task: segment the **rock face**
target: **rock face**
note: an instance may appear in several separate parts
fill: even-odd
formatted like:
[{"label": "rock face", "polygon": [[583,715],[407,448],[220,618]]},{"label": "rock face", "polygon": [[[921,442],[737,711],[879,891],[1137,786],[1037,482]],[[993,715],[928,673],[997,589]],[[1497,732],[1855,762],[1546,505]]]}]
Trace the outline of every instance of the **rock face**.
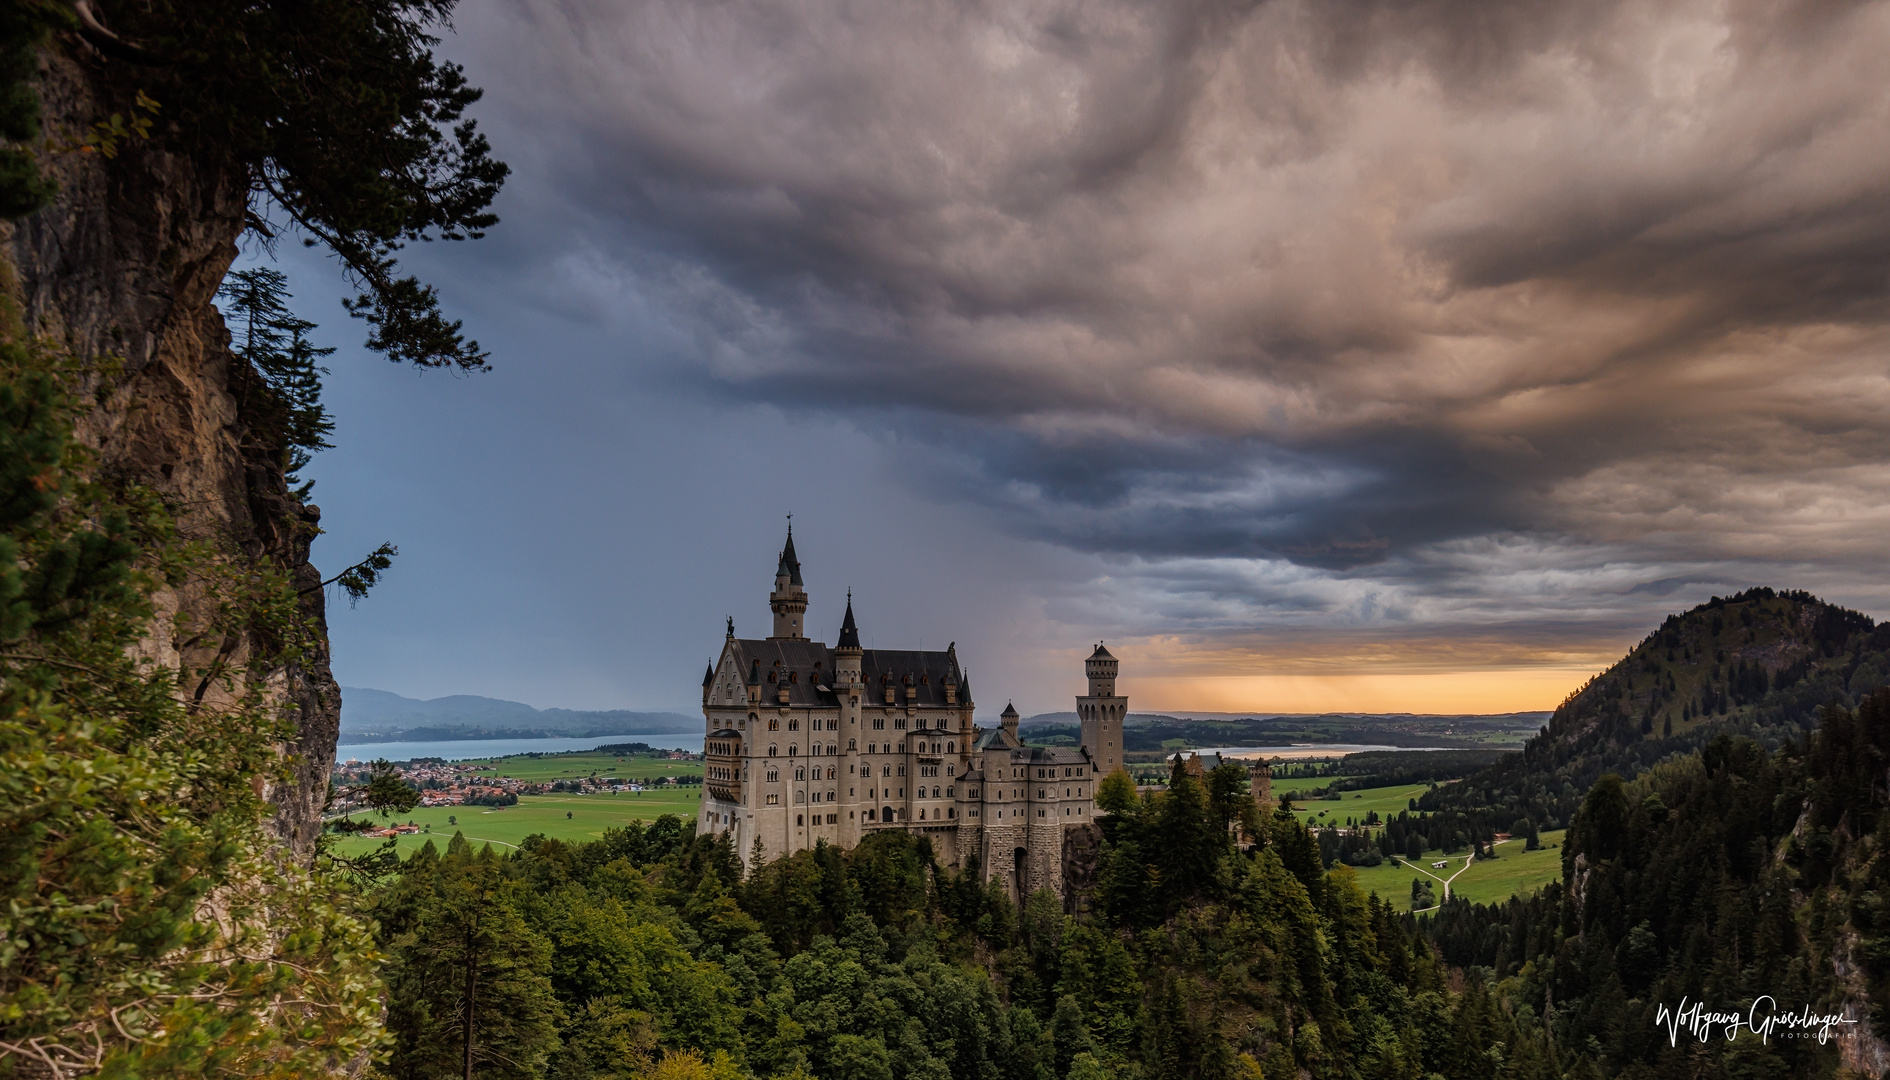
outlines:
[{"label": "rock face", "polygon": [[[249,424],[245,401],[254,401],[262,386],[252,369],[230,351],[230,336],[212,302],[244,228],[246,177],[226,164],[194,160],[128,139],[111,160],[95,153],[58,155],[50,168],[61,187],[55,203],[27,218],[0,226],[0,249],[11,266],[7,287],[17,301],[28,333],[53,338],[86,360],[119,360],[118,371],[96,379],[103,404],[83,421],[78,437],[96,450],[106,475],[151,487],[165,497],[185,538],[207,540],[232,565],[274,564],[293,579],[317,632],[298,668],[270,673],[268,691],[294,714],[298,735],[283,751],[295,756],[294,780],[264,790],[276,808],[275,827],[292,850],[306,855],[317,836],[339,724],[340,692],[330,672],[320,576],[307,559],[320,511],[293,498],[285,483],[278,446]],[[145,646],[153,660],[180,671],[201,670],[217,659],[240,674],[260,645],[248,629],[225,632],[211,625],[212,605],[201,585],[188,583],[157,596],[159,617]],[[42,54],[39,90],[49,131],[83,131],[105,111],[95,103],[90,62],[50,51]],[[183,680],[183,694],[213,706],[229,696],[217,683],[193,675]],[[176,614],[185,616],[183,630],[172,631]]]}]

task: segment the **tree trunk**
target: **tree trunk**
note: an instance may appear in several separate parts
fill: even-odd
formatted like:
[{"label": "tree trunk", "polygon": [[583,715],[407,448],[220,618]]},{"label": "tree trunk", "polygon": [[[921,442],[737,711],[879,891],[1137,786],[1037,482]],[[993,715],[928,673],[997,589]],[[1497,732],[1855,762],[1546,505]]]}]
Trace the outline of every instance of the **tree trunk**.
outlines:
[{"label": "tree trunk", "polygon": [[476,924],[469,924],[466,942],[466,989],[464,1009],[463,1042],[463,1080],[472,1080],[474,1043],[475,1003],[477,971]]}]

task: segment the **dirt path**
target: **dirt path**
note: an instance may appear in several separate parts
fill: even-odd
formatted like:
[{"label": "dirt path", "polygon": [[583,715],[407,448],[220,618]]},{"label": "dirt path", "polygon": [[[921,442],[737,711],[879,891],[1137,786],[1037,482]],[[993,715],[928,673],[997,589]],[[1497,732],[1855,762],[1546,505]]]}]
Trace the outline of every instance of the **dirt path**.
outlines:
[{"label": "dirt path", "polygon": [[[1405,865],[1442,883],[1444,887],[1438,906],[1449,899],[1451,883],[1475,862],[1474,852],[1463,856],[1448,856],[1440,861],[1445,862],[1461,858],[1464,864],[1447,878],[1438,875],[1406,858],[1402,860]],[[1511,841],[1505,840],[1496,840],[1489,846],[1494,847]],[[1428,908],[1419,910],[1432,910]]]}]

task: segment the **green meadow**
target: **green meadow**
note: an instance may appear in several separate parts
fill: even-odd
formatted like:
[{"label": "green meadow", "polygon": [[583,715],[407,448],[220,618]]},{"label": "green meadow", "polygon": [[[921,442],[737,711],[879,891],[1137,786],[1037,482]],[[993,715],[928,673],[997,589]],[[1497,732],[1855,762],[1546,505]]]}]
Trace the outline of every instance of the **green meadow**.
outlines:
[{"label": "green meadow", "polygon": [[[1541,848],[1532,852],[1524,851],[1521,838],[1497,846],[1498,859],[1477,861],[1464,871],[1465,854],[1446,856],[1440,851],[1427,852],[1420,861],[1424,870],[1448,879],[1462,870],[1451,882],[1452,895],[1477,903],[1495,903],[1514,895],[1534,893],[1547,883],[1560,879],[1563,831],[1540,833]],[[1400,911],[1410,911],[1411,881],[1424,875],[1408,865],[1394,866],[1388,861],[1374,867],[1352,867],[1361,888],[1394,902]],[[1426,877],[1440,901],[1443,894],[1442,883]],[[1450,865],[1442,870],[1431,870],[1430,863],[1448,858]]]},{"label": "green meadow", "polygon": [[1376,811],[1381,821],[1409,810],[1409,801],[1429,791],[1429,784],[1400,785],[1344,792],[1340,800],[1316,799],[1300,802],[1298,793],[1330,783],[1328,779],[1296,779],[1276,782],[1272,789],[1276,798],[1292,796],[1294,807],[1308,824],[1329,825],[1344,825],[1348,817],[1361,822],[1369,812]]},{"label": "green meadow", "polygon": [[[648,822],[664,814],[676,814],[688,823],[698,810],[701,787],[692,786],[638,793],[521,795],[517,806],[500,808],[472,806],[421,807],[389,819],[390,824],[414,822],[431,831],[399,836],[397,849],[404,858],[433,838],[441,848],[457,830],[477,845],[482,842],[515,846],[532,833],[577,841],[602,837],[604,830],[640,820]],[[357,855],[373,850],[385,842],[382,838],[352,837],[340,840],[335,847],[340,854]]]},{"label": "green meadow", "polygon": [[584,751],[579,752],[537,755],[517,755],[491,760],[491,768],[480,770],[480,775],[491,777],[504,776],[532,782],[546,782],[587,777],[620,777],[624,779],[666,777],[699,777],[703,774],[701,761],[677,761],[650,755],[619,755]]}]

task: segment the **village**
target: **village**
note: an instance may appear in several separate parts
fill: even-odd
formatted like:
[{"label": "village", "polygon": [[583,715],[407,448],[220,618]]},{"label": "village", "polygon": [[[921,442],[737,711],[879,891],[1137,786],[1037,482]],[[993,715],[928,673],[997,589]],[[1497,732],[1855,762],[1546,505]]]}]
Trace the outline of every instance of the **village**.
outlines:
[{"label": "village", "polygon": [[[421,758],[390,764],[398,779],[418,792],[418,807],[514,807],[521,796],[560,794],[596,795],[631,794],[700,784],[700,755],[677,749],[600,761],[587,754],[586,766],[595,765],[587,775],[545,776],[551,766],[570,755],[526,755],[501,761],[487,760],[449,761],[442,758]],[[375,763],[351,758],[337,765],[332,783],[335,796],[327,815],[332,820],[343,820],[368,808],[364,792]],[[420,831],[414,824],[390,824],[360,833],[364,836],[393,836]],[[682,770],[665,775],[627,775],[630,771],[675,770],[680,764]]]}]

